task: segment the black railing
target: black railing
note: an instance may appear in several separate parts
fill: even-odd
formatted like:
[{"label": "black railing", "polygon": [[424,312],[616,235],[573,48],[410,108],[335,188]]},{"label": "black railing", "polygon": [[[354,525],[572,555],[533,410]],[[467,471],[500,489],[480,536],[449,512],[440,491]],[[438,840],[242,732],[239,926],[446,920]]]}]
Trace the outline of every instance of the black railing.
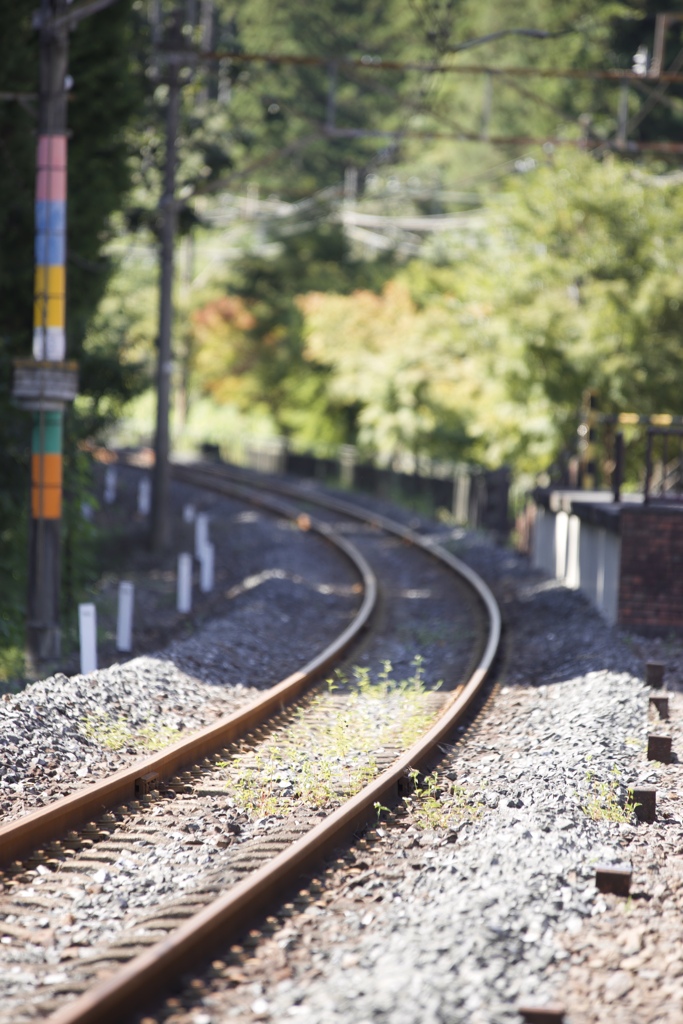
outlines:
[{"label": "black railing", "polygon": [[612,489],[615,501],[619,501],[625,482],[630,490],[644,490],[645,499],[679,499],[683,489],[680,467],[681,439],[683,435],[683,416],[670,414],[602,413],[596,408],[594,396],[589,395],[582,408],[575,453],[566,453],[552,468],[551,475],[556,486],[589,490]]},{"label": "black railing", "polygon": [[644,491],[644,502],[657,501],[683,501],[683,427],[670,427],[649,427],[647,434]]}]

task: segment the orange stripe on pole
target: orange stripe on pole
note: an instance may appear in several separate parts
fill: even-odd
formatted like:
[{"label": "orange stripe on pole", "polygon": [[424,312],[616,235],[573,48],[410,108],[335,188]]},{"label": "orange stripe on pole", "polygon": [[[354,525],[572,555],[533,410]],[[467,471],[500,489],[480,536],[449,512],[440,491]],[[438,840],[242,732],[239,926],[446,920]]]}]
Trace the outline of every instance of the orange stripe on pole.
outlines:
[{"label": "orange stripe on pole", "polygon": [[32,515],[33,519],[48,519],[52,520],[61,519],[62,511],[62,491],[61,487],[45,487],[41,488],[34,485],[32,489]]},{"label": "orange stripe on pole", "polygon": [[31,469],[32,488],[31,495],[32,517],[36,519],[60,519],[62,512],[62,454],[32,454]]},{"label": "orange stripe on pole", "polygon": [[31,461],[31,477],[33,485],[57,486],[62,487],[62,458],[61,454],[33,454]]}]

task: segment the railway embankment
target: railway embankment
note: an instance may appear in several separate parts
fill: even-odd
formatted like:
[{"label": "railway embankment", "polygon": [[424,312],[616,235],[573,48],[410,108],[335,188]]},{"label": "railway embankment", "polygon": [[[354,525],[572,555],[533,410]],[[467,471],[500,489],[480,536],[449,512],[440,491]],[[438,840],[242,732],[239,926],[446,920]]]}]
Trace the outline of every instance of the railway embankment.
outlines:
[{"label": "railway embankment", "polygon": [[[683,853],[680,765],[647,760],[647,732],[667,730],[675,750],[683,745],[683,696],[680,684],[683,646],[677,639],[647,639],[607,626],[584,597],[532,570],[526,559],[469,534],[455,540],[458,554],[488,580],[501,604],[506,632],[506,662],[496,691],[460,743],[448,748],[433,783],[397,817],[381,823],[368,842],[329,868],[322,887],[289,907],[267,938],[246,950],[225,950],[213,970],[148,1019],[167,1023],[300,1020],[309,1024],[347,1024],[378,1020],[394,1024],[519,1022],[518,1005],[555,1004],[568,1024],[677,1021],[683,996],[683,978],[680,965]],[[643,680],[647,660],[666,659],[671,718],[663,723],[649,704],[650,689]],[[598,892],[595,867],[626,864],[633,870],[629,897]],[[657,788],[657,819],[651,823],[639,821],[627,803],[629,785]]]},{"label": "railway embankment", "polygon": [[[533,570],[525,558],[478,535],[422,523],[489,582],[503,611],[506,650],[495,688],[477,718],[443,752],[443,761],[394,816],[382,812],[376,830],[341,853],[297,901],[276,910],[257,940],[219,952],[211,970],[194,976],[183,992],[147,1014],[147,1019],[175,1024],[221,1024],[233,1019],[348,1024],[377,1020],[400,1024],[431,1022],[519,1022],[518,1004],[559,1001],[568,1023],[677,1021],[683,999],[683,974],[678,963],[683,895],[683,823],[679,755],[683,749],[683,645],[677,637],[645,638],[606,624],[584,596]],[[235,601],[223,628],[215,623],[167,648],[159,681],[141,673],[134,686],[131,680],[145,658],[102,672],[89,690],[89,676],[38,683],[4,702],[4,732],[32,757],[6,767],[1,779],[9,812],[42,786],[41,771],[53,780],[51,798],[86,779],[92,770],[79,748],[69,749],[70,725],[55,730],[48,700],[86,706],[91,716],[107,705],[164,729],[194,728],[226,711],[217,684],[236,652],[243,651],[242,671],[235,676],[237,698],[266,667],[270,673],[273,643],[293,637],[292,613],[307,571],[326,574],[317,556],[298,580],[269,576],[241,593],[254,599],[242,621]],[[433,658],[436,671],[445,625],[421,615],[417,591],[391,651],[395,660],[408,662],[418,642]],[[92,876],[61,928],[73,930],[72,956],[112,884],[104,868]],[[662,723],[650,705],[644,665],[653,659],[665,662],[671,717]],[[595,885],[596,866],[628,863],[633,870],[629,897],[599,892]],[[628,803],[628,787],[645,786],[657,789],[656,821],[639,821]],[[647,735],[654,731],[672,735],[674,757],[669,765],[647,760]],[[278,636],[258,631],[258,604],[277,596],[282,591]],[[215,844],[235,823],[208,819],[189,837],[193,843],[207,831]],[[169,836],[169,864],[182,855],[188,836]],[[140,755],[132,735],[130,748],[101,754],[111,760]],[[39,740],[47,766],[33,763],[32,741]],[[61,968],[56,961],[48,982],[57,986]],[[342,618],[351,611],[341,602],[336,610]],[[31,957],[19,970],[31,973]],[[345,595],[352,602],[352,579]]]}]

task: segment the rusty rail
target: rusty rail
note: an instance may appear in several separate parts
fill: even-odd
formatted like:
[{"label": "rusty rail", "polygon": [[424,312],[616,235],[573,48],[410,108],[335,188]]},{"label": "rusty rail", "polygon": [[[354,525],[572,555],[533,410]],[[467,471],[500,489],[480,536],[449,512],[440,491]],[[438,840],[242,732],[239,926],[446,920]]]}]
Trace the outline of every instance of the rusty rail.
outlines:
[{"label": "rusty rail", "polygon": [[[145,776],[156,775],[155,785],[249,732],[286,704],[298,697],[319,675],[335,663],[367,625],[375,608],[377,597],[377,578],[359,551],[347,540],[334,534],[327,524],[307,519],[306,526],[331,542],[352,562],[362,581],[364,597],[359,610],[350,625],[327,647],[298,671],[284,679],[246,707],[223,718],[185,739],[73,794],[58,800],[0,828],[0,866],[6,866],[70,830],[77,828],[111,808],[134,799],[146,788]],[[301,511],[279,501],[259,495],[253,503],[296,521]],[[234,487],[231,492],[246,501],[250,500],[245,488]]]},{"label": "rusty rail", "polygon": [[[496,656],[501,636],[501,621],[499,609],[488,587],[470,568],[432,541],[382,516],[364,512],[346,502],[306,493],[278,482],[277,489],[319,505],[380,527],[423,549],[456,572],[471,585],[486,612],[488,623],[487,643],[479,662],[465,686],[454,694],[439,718],[422,739],[396,760],[391,767],[302,838],[193,917],[166,939],[135,958],[113,976],[82,995],[49,1018],[49,1024],[117,1024],[135,1011],[139,1011],[178,977],[211,954],[217,943],[224,943],[243,932],[249,920],[274,901],[326,852],[371,820],[377,801],[385,804],[398,798],[400,784],[410,769],[423,766],[433,755],[439,743],[451,733],[480,692]],[[175,467],[175,476],[187,478],[187,470]]]}]

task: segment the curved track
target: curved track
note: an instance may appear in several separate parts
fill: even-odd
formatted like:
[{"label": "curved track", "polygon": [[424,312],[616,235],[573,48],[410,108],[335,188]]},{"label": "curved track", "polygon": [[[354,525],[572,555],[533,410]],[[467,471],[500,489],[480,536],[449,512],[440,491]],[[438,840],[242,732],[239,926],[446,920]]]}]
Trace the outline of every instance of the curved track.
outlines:
[{"label": "curved track", "polygon": [[[178,974],[210,954],[217,944],[239,934],[249,922],[291,885],[327,851],[367,823],[378,803],[385,805],[397,800],[409,771],[426,763],[439,743],[453,730],[481,689],[497,651],[500,635],[500,617],[493,597],[479,578],[449,553],[401,525],[339,501],[307,493],[280,483],[276,487],[289,497],[323,506],[335,514],[362,520],[421,549],[464,579],[484,611],[488,622],[484,652],[467,682],[450,696],[440,716],[420,741],[405,751],[371,783],[264,864],[201,909],[163,939],[133,959],[114,974],[57,1011],[50,1020],[55,1024],[119,1021],[146,1003]],[[31,849],[47,835],[53,835],[100,812],[105,806],[131,799],[136,786],[157,785],[161,778],[221,747],[281,707],[338,657],[367,624],[376,600],[377,584],[365,559],[328,524],[315,522],[307,515],[302,525],[314,528],[339,545],[354,562],[365,583],[364,601],[351,628],[302,670],[280,683],[253,705],[191,738],[80,794],[76,794],[23,820],[23,827],[33,831],[21,835],[22,820],[0,831],[14,851]],[[247,499],[247,493],[219,470],[176,468],[176,476],[185,482]],[[271,497],[255,499],[248,497],[283,514],[283,505]],[[299,510],[287,509],[288,516],[301,516]]]},{"label": "curved track", "polygon": [[[335,536],[326,524],[310,520],[306,527],[319,533],[338,548],[354,565],[362,582],[363,601],[352,623],[333,642],[298,671],[284,679],[251,704],[182,741],[74,794],[57,801],[0,828],[0,867],[6,867],[68,830],[76,828],[104,811],[145,794],[149,788],[156,788],[165,780],[252,730],[299,695],[321,674],[333,665],[367,626],[377,602],[377,579],[361,553],[342,537]],[[300,511],[273,498],[269,500],[262,495],[250,496],[241,488],[234,488],[233,494],[294,521],[300,515]]]}]

